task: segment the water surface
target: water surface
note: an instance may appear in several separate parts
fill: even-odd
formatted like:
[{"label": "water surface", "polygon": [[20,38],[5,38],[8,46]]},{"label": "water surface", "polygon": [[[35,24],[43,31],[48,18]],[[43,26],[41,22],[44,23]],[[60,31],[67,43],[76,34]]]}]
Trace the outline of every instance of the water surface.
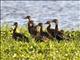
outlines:
[{"label": "water surface", "polygon": [[[79,28],[80,26],[80,1],[1,1],[1,20],[2,24],[5,23],[5,22],[10,24],[16,21],[17,22],[21,25],[23,25],[27,23],[28,22],[24,19],[23,18],[28,15],[30,15],[35,22],[35,23],[39,23],[40,22],[44,23],[48,20],[57,18],[58,20],[59,18],[59,28],[63,29],[67,28],[65,29],[70,29],[74,28],[72,29]],[[53,26],[51,27],[54,27],[54,23]]]}]

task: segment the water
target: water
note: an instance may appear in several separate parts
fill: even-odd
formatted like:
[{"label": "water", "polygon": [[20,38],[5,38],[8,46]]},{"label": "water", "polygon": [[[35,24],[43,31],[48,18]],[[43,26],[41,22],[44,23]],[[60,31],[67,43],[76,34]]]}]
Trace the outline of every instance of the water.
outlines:
[{"label": "water", "polygon": [[[29,15],[31,16],[35,23],[35,24],[40,22],[44,23],[48,20],[57,18],[58,20],[59,18],[59,28],[63,29],[67,28],[65,29],[73,29],[71,28],[75,29],[76,28],[80,28],[80,1],[1,1],[1,20],[2,24],[5,23],[5,22],[10,24],[16,21],[21,25],[23,25],[27,23],[27,20],[23,19],[25,16]],[[54,27],[54,23],[53,26],[51,27]]]}]

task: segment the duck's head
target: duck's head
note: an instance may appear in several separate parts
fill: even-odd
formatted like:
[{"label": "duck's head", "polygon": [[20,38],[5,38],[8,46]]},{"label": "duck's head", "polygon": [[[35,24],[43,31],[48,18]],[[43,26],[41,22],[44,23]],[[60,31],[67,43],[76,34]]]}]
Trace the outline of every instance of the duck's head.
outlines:
[{"label": "duck's head", "polygon": [[38,23],[38,26],[42,26],[43,24],[42,23]]},{"label": "duck's head", "polygon": [[53,19],[52,22],[57,23],[58,23],[58,19]]},{"label": "duck's head", "polygon": [[16,32],[19,33],[20,31],[20,29],[18,27],[18,23],[16,22],[15,21],[12,27],[12,30],[16,29]]},{"label": "duck's head", "polygon": [[44,24],[50,24],[51,22],[52,21],[48,21]]},{"label": "duck's head", "polygon": [[13,26],[17,26],[19,24],[16,22],[14,22]]},{"label": "duck's head", "polygon": [[10,32],[14,30],[14,27],[15,29],[18,25],[17,21],[16,23],[15,21],[10,29]]},{"label": "duck's head", "polygon": [[23,19],[30,19],[31,17],[32,16],[27,16]]}]

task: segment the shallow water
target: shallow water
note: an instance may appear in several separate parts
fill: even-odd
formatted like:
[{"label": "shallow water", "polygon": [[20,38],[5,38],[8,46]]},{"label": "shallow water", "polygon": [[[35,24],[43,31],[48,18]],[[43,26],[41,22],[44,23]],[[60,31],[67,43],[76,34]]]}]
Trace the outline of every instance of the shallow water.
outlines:
[{"label": "shallow water", "polygon": [[[44,23],[48,20],[57,18],[58,20],[59,18],[59,28],[63,29],[67,28],[65,29],[70,29],[74,28],[72,29],[79,28],[80,28],[80,1],[1,1],[1,20],[2,24],[5,23],[9,23],[10,24],[16,21],[21,25],[25,24],[28,22],[24,19],[23,19],[25,16],[30,15],[35,22],[35,23],[39,23],[40,22]],[[53,26],[51,27],[54,27],[54,23]]]}]

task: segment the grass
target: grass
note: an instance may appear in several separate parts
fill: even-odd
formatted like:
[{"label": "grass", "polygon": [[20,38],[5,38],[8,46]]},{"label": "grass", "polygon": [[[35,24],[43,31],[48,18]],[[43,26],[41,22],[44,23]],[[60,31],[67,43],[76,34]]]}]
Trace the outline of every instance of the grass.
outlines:
[{"label": "grass", "polygon": [[67,31],[65,32],[66,36],[67,34],[71,37],[69,41],[65,40],[63,40],[58,43],[58,41],[54,39],[53,41],[51,40],[48,42],[37,42],[32,38],[31,37],[25,28],[23,26],[23,29],[21,29],[21,33],[22,32],[27,36],[28,36],[30,41],[29,43],[20,41],[17,41],[13,39],[12,38],[11,36],[12,32],[8,31],[11,29],[7,26],[2,28],[1,29],[2,33],[1,31],[0,41],[0,45],[1,47],[0,52],[1,56],[0,54],[0,60],[80,60],[80,31],[73,31],[75,32],[71,31],[72,32]]}]

